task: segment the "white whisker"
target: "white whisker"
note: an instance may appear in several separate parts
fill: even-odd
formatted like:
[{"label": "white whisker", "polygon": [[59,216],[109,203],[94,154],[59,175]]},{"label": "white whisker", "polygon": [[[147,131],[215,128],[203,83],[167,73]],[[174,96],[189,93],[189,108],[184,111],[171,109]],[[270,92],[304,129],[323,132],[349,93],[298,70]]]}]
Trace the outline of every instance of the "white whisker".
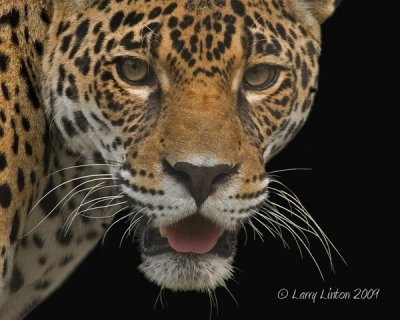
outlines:
[{"label": "white whisker", "polygon": [[[314,231],[313,233],[314,230],[311,225],[312,230],[303,228],[297,224],[292,220],[280,212],[277,208],[279,208],[298,218],[302,221],[306,223],[306,220],[302,218],[294,212],[289,210],[288,209],[273,202],[270,203],[273,204],[273,207],[267,207],[264,211],[265,212],[269,213],[273,213],[277,214],[275,216],[276,218],[280,217],[297,228],[307,240],[308,244],[308,240],[304,233],[304,232],[308,232],[315,235],[322,241],[322,240]],[[263,207],[262,209],[261,207],[261,211],[263,211]]]},{"label": "white whisker", "polygon": [[248,236],[246,228],[243,222],[244,221],[239,220],[239,221],[242,226],[243,231],[244,229],[245,237],[245,241],[244,246],[246,246],[248,240]]},{"label": "white whisker", "polygon": [[[267,231],[271,233],[271,235],[275,238],[277,235],[282,240],[284,248],[286,248],[290,249],[290,247],[286,241],[285,241],[283,237],[282,232],[278,232],[271,229],[267,224],[263,222],[259,219],[258,220],[257,215],[260,215],[258,212],[256,216],[253,216],[253,220],[254,219],[260,223]],[[275,225],[274,226],[275,228]]]},{"label": "white whisker", "polygon": [[228,288],[226,284],[223,284],[222,287],[226,290],[233,300],[235,302],[236,306],[239,306],[239,303],[238,302],[232,293]]},{"label": "white whisker", "polygon": [[262,242],[264,242],[263,237],[263,235],[261,231],[255,226],[254,225],[250,220],[248,223],[252,228],[254,232],[254,241],[256,238],[256,234],[257,234]]},{"label": "white whisker", "polygon": [[[89,191],[83,198],[79,206],[72,211],[67,221],[72,217],[72,221],[73,220],[77,217],[76,216],[88,209],[95,206],[99,203],[102,201],[97,202],[97,201],[101,199],[102,198],[96,198],[85,202],[86,199],[91,195],[102,190],[112,188],[116,188],[116,186],[114,185],[108,185],[104,186],[105,182],[102,182],[91,188],[86,188],[86,190],[89,189]],[[91,205],[87,208],[81,211],[80,210],[81,207],[87,206],[87,205],[92,202],[96,202]],[[112,201],[116,199],[114,196],[113,196],[102,197],[107,199]],[[78,191],[67,200],[65,201],[64,205],[74,196],[80,192]]]},{"label": "white whisker", "polygon": [[135,216],[148,207],[145,207],[143,208],[137,212],[135,211],[130,212],[129,214],[125,215],[122,217],[118,219],[109,226],[105,232],[103,236],[102,243],[104,246],[104,243],[106,236],[112,227],[119,222],[124,219],[125,219],[130,216],[135,214]]},{"label": "white whisker", "polygon": [[164,286],[161,286],[158,294],[156,298],[156,300],[154,304],[154,309],[155,311],[158,301],[160,301],[160,304],[163,309],[165,308],[163,295],[164,291]]},{"label": "white whisker", "polygon": [[[296,244],[300,253],[301,258],[303,258],[303,253],[301,249],[301,247],[298,241],[296,240],[301,237],[289,226],[287,222],[296,228],[297,226],[296,224],[292,223],[290,223],[290,220],[286,219],[286,221],[277,213],[272,211],[268,211],[268,217],[266,214],[258,213],[258,215],[264,219],[272,224],[276,224],[282,227],[288,231],[292,236],[295,241]],[[308,240],[306,236],[302,233],[307,242],[307,246],[309,246]],[[274,219],[271,218],[274,217]],[[289,245],[288,248],[290,248]]]},{"label": "white whisker", "polygon": [[[323,246],[331,262],[332,260],[331,253],[330,249],[329,244],[326,240],[326,236],[324,232],[320,229],[316,222],[309,216],[310,220],[313,224],[309,223],[309,221],[305,219],[293,212],[290,212],[292,214],[301,221],[305,223],[309,228],[307,229],[303,228],[296,224],[291,220],[286,217],[281,213],[277,210],[276,213],[281,215],[284,218],[290,223],[297,226],[298,229],[302,232],[308,232],[312,234],[318,238]],[[278,204],[274,203],[274,207],[277,207],[285,211],[289,212],[288,210],[288,209]],[[318,231],[313,227],[313,225],[317,227]]]},{"label": "white whisker", "polygon": [[[93,182],[104,180],[113,180],[113,178],[99,178],[95,179],[92,179],[88,181],[84,182],[80,184],[74,188],[58,202],[56,206],[48,213],[46,215],[36,226],[22,236],[23,237],[25,237],[33,232],[54,212],[61,203],[63,203],[66,198],[77,189],[79,189],[82,185]],[[44,197],[46,196],[53,191],[49,191],[46,195],[40,199],[39,202],[34,206],[37,206],[40,201],[44,199]],[[57,189],[57,188],[66,183],[64,183],[54,188],[53,189],[53,190]],[[35,208],[33,207],[30,212]],[[99,176],[97,175],[91,175],[94,176]]]},{"label": "white whisker", "polygon": [[139,218],[135,219],[135,218],[138,213],[136,213],[136,215],[132,218],[133,222],[130,223],[128,227],[123,234],[120,240],[119,247],[123,246],[122,245],[122,243],[125,237],[131,233],[133,227],[139,224],[141,220],[144,216],[140,216]]},{"label": "white whisker", "polygon": [[[40,202],[50,194],[56,190],[64,185],[65,185],[74,181],[83,179],[87,178],[100,177],[109,177],[113,175],[111,174],[96,174],[92,175],[89,175],[68,180],[54,187],[39,199],[36,203],[31,209],[28,214],[29,215],[31,214],[34,209],[38,206]],[[84,183],[94,182],[92,181],[98,181],[102,179],[98,179],[96,180],[90,180]],[[113,180],[113,178],[109,178],[108,180]],[[73,190],[77,188],[76,186]]]},{"label": "white whisker", "polygon": [[[65,222],[63,226],[63,229],[70,219],[72,220],[66,229],[66,233],[69,230],[76,216],[74,213],[75,211],[78,212],[79,212],[79,210],[86,199],[88,197],[93,193],[97,191],[97,188],[104,185],[105,182],[101,182],[95,186],[90,188],[85,188],[89,190],[83,198],[79,206],[72,211],[69,216]],[[60,209],[61,212],[63,208],[70,200],[71,199],[79,193],[81,192],[79,191],[77,192],[76,192],[72,195],[65,201],[63,205]]]},{"label": "white whisker", "polygon": [[312,171],[312,168],[289,168],[285,169],[280,169],[272,171],[269,171],[268,174],[272,174],[285,172],[300,171]]},{"label": "white whisker", "polygon": [[106,216],[90,216],[92,215],[88,216],[83,214],[81,216],[86,218],[93,219],[106,219],[115,217],[117,214],[131,207],[129,206],[125,206],[114,213]]},{"label": "white whisker", "polygon": [[[296,231],[289,226],[285,221],[280,219],[281,223],[280,223],[282,227],[289,231],[291,233],[297,244],[300,252],[302,252],[300,245],[297,241],[297,240],[300,241],[300,242],[305,250],[306,250],[313,261],[320,274],[323,280],[324,278],[324,277],[321,269],[313,254],[312,254],[310,249],[309,248],[303,240],[296,232]],[[270,219],[264,215],[260,215],[267,219]]]},{"label": "white whisker", "polygon": [[116,165],[92,163],[94,164],[85,164],[72,166],[63,168],[53,172],[41,179],[41,181],[45,180],[54,175],[58,173],[74,169],[79,169],[88,167],[103,166],[114,166]]}]

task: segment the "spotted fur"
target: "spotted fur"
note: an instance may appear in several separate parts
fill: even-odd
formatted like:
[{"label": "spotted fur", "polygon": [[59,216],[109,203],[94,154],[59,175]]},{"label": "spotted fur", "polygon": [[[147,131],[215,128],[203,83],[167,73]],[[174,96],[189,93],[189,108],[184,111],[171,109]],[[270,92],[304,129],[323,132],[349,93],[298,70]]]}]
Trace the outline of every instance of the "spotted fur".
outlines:
[{"label": "spotted fur", "polygon": [[[19,0],[0,2],[0,319],[21,319],[60,285],[101,238],[116,212],[125,209],[148,219],[156,228],[175,222],[197,211],[226,230],[235,230],[252,217],[267,195],[269,179],[265,171],[265,163],[291,140],[307,119],[317,87],[318,59],[320,52],[320,24],[333,13],[339,1],[327,0],[208,0],[169,1],[93,0]],[[202,258],[174,263],[167,257],[144,257],[140,268],[152,281],[172,289],[192,289],[207,290],[223,284],[232,272],[231,260]],[[237,168],[237,173],[207,198],[200,210],[184,186],[166,173],[165,162],[173,165],[180,162],[206,167],[222,164]],[[121,80],[115,67],[117,60],[126,55],[148,61],[157,78],[154,86],[132,86]],[[279,71],[279,77],[274,85],[262,91],[246,90],[242,82],[243,73],[251,66],[260,63],[274,65]],[[116,202],[115,207],[90,211],[91,217],[79,214],[102,197]],[[183,278],[178,275],[190,269]]]}]

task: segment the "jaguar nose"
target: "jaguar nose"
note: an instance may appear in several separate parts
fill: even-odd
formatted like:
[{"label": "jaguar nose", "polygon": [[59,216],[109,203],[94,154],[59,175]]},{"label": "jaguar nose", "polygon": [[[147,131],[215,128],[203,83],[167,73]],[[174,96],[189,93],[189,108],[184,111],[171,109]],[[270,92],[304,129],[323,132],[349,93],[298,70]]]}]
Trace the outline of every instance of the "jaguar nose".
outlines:
[{"label": "jaguar nose", "polygon": [[200,166],[196,166],[187,162],[178,162],[173,166],[168,163],[165,159],[163,162],[164,166],[164,171],[185,187],[194,199],[197,207],[200,207],[208,197],[216,191],[219,187],[230,179],[237,171],[237,166],[233,167],[226,164],[222,164],[210,167]]}]

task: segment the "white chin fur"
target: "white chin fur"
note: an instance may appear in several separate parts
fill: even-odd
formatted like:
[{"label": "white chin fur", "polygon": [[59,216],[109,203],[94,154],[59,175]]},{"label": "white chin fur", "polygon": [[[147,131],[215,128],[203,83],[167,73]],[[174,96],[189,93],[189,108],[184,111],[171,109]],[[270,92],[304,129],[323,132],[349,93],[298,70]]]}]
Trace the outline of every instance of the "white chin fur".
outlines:
[{"label": "white chin fur", "polygon": [[233,259],[233,255],[228,259],[220,257],[216,255],[204,255],[202,256],[194,255],[190,257],[177,254],[166,253],[152,257],[142,256],[143,261],[139,268],[151,282],[155,283],[161,287],[169,289],[173,291],[196,291],[205,292],[216,289],[217,287],[224,286],[226,281],[232,277],[233,273],[233,269],[232,265]]}]

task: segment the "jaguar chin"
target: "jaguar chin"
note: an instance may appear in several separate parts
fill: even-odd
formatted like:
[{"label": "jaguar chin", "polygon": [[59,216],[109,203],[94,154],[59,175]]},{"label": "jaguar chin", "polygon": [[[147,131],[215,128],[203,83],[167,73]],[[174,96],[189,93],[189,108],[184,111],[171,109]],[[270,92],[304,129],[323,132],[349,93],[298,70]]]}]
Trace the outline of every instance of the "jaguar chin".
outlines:
[{"label": "jaguar chin", "polygon": [[163,288],[185,291],[189,290],[206,291],[213,290],[219,286],[224,286],[225,282],[233,275],[232,264],[236,248],[237,236],[237,229],[229,230],[204,217],[200,212],[196,212],[188,217],[168,225],[157,228],[146,223],[142,225],[138,231],[140,235],[140,249],[143,262],[139,268],[149,279]]}]

